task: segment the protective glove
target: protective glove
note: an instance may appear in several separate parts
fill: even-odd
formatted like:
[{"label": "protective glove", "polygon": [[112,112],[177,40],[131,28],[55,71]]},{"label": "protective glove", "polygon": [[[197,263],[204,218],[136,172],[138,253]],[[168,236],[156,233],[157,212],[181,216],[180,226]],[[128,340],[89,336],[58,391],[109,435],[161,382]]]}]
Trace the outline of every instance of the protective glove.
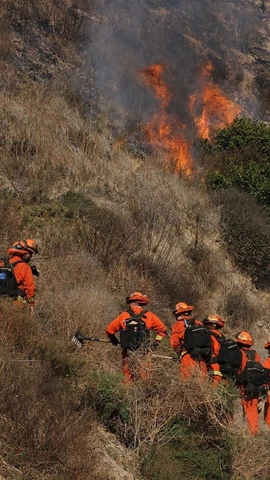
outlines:
[{"label": "protective glove", "polygon": [[110,337],[109,338],[111,342],[114,346],[117,346],[119,342],[116,336],[112,334],[108,336]]},{"label": "protective glove", "polygon": [[155,340],[151,346],[151,350],[154,351],[157,349],[160,343],[160,342],[156,340],[156,342]]}]

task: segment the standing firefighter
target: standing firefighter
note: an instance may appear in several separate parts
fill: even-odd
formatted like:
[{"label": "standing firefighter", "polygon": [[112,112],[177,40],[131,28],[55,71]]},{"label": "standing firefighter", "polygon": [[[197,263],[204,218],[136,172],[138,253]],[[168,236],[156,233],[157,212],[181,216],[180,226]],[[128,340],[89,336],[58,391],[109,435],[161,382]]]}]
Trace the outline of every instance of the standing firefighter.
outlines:
[{"label": "standing firefighter", "polygon": [[153,313],[145,310],[145,308],[148,303],[148,297],[140,292],[133,292],[125,299],[128,306],[128,310],[123,312],[108,324],[106,332],[113,345],[117,346],[119,342],[115,334],[120,331],[120,344],[122,348],[122,369],[124,377],[124,384],[130,384],[137,378],[145,380],[149,379],[151,372],[150,332],[153,329],[156,333],[155,340],[151,348],[155,349],[163,337],[167,334],[165,326],[159,318]]},{"label": "standing firefighter", "polygon": [[8,261],[1,261],[0,266],[0,295],[7,296],[13,298],[18,305],[25,304],[29,304],[31,313],[34,314],[34,309],[35,287],[33,277],[33,272],[35,267],[30,267],[29,263],[34,253],[38,254],[38,247],[35,241],[31,239],[17,241],[11,246],[13,247],[8,248],[7,253],[10,257]]},{"label": "standing firefighter", "polygon": [[270,428],[270,339],[264,346],[264,347],[268,352],[268,356],[266,360],[264,361],[263,366],[266,370],[267,384],[267,395],[264,410],[264,417],[265,421],[269,428]]},{"label": "standing firefighter", "polygon": [[183,302],[178,302],[172,312],[177,320],[172,327],[171,337],[170,342],[173,349],[178,354],[180,362],[180,375],[182,379],[188,379],[193,373],[196,368],[199,368],[203,375],[207,376],[207,364],[210,360],[211,348],[211,336],[209,331],[204,326],[201,321],[192,318],[192,312],[195,308]]},{"label": "standing firefighter", "polygon": [[203,320],[203,324],[208,328],[211,334],[211,358],[208,367],[209,373],[214,385],[218,383],[226,381],[229,379],[235,381],[236,377],[242,366],[242,354],[237,343],[233,339],[228,339],[222,334],[221,330],[224,326],[225,322],[219,315],[215,314],[214,315],[210,315]]},{"label": "standing firefighter", "polygon": [[242,365],[239,377],[240,390],[243,412],[246,417],[249,430],[252,435],[257,435],[258,431],[258,421],[259,417],[258,406],[260,399],[265,396],[266,370],[262,367],[261,358],[257,352],[250,348],[254,343],[254,339],[250,333],[246,331],[236,334],[235,339],[242,353]]},{"label": "standing firefighter", "polygon": [[225,380],[218,361],[218,357],[221,347],[221,343],[225,341],[225,337],[220,330],[224,327],[225,323],[223,319],[217,314],[209,315],[202,322],[211,333],[211,357],[208,366],[208,372],[211,378],[214,385],[220,382]]}]

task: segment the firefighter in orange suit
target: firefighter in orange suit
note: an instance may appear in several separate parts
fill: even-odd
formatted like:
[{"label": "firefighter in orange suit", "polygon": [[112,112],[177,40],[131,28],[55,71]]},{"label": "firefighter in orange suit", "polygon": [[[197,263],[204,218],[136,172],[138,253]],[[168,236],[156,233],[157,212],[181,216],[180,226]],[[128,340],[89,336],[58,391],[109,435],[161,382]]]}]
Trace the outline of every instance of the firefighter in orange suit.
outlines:
[{"label": "firefighter in orange suit", "polygon": [[224,327],[225,323],[223,319],[217,314],[212,314],[214,315],[209,315],[203,320],[203,324],[208,328],[211,333],[211,358],[208,367],[208,372],[211,378],[214,385],[218,384],[218,383],[226,381],[225,377],[223,375],[220,370],[220,365],[216,361],[221,345],[218,339],[225,339],[224,335],[219,331]]},{"label": "firefighter in orange suit", "polygon": [[264,409],[264,417],[265,421],[269,428],[270,428],[270,339],[264,346],[264,347],[268,352],[268,356],[266,360],[264,361],[263,366],[265,369],[269,370],[268,377],[267,392],[267,396]]},{"label": "firefighter in orange suit", "polygon": [[202,359],[195,359],[185,350],[184,343],[185,332],[188,325],[191,322],[198,325],[204,325],[198,320],[192,319],[192,312],[195,308],[183,302],[179,302],[175,305],[175,309],[172,312],[176,319],[176,321],[172,327],[170,342],[172,349],[176,352],[179,357],[180,365],[180,377],[184,380],[188,379],[193,373],[195,368],[199,368],[203,375],[207,376],[207,369],[206,362]]},{"label": "firefighter in orange suit", "polygon": [[[259,399],[259,395],[255,394],[250,398],[245,395],[245,390],[243,386],[241,386],[240,389],[241,400],[243,408],[243,412],[247,420],[249,430],[252,435],[257,435],[258,431],[258,426],[259,414],[258,409]],[[250,347],[254,344],[254,340],[251,334],[246,331],[244,331],[237,334],[236,335],[235,339],[242,353],[242,361],[241,372],[243,372],[248,360],[248,352],[250,351]],[[261,358],[259,354],[254,351],[255,355],[254,360],[261,363]]]},{"label": "firefighter in orange suit", "polygon": [[26,240],[21,240],[14,243],[12,247],[8,248],[7,253],[10,256],[9,261],[10,264],[15,264],[14,269],[14,274],[18,287],[17,294],[15,301],[18,304],[29,304],[31,314],[34,314],[35,292],[35,286],[34,282],[32,269],[29,265],[32,255],[38,253],[38,247],[36,242],[30,238]]},{"label": "firefighter in orange suit", "polygon": [[[144,310],[148,302],[148,297],[140,292],[133,292],[125,299],[128,306],[128,310],[123,312],[107,325],[106,332],[113,345],[117,346],[119,341],[115,335],[120,331],[120,343],[122,347],[122,369],[125,384],[131,384],[136,379],[148,380],[151,374],[150,330],[156,331],[155,341],[151,346],[151,350],[156,349],[163,337],[167,335],[166,327],[163,323],[154,313]],[[141,328],[141,334],[138,334],[138,328]],[[130,330],[134,323],[134,331]],[[134,340],[131,341],[131,335]],[[138,321],[138,327],[136,324]]]}]

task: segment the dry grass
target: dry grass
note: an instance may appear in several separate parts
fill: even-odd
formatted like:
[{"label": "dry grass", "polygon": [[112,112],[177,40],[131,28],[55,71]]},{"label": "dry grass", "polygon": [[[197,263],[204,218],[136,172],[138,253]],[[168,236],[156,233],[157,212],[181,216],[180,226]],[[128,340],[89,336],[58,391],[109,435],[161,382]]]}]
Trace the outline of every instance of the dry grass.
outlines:
[{"label": "dry grass", "polygon": [[234,433],[234,448],[233,453],[232,480],[235,480],[240,478],[244,480],[257,480],[262,479],[266,480],[269,478],[270,470],[270,465],[268,451],[269,453],[269,437],[268,433],[255,439],[245,434]]},{"label": "dry grass", "polygon": [[65,0],[57,0],[53,2],[49,0],[45,0],[42,2],[35,0],[25,2],[24,0],[2,0],[0,10],[2,24],[6,22],[15,29],[23,33],[29,33],[34,25],[47,30],[51,33],[61,36],[68,40],[74,40],[80,38],[83,34],[85,25],[89,20],[89,15],[92,5],[92,0],[77,0],[73,1]]},{"label": "dry grass", "polygon": [[[1,471],[5,478],[9,478],[9,464],[25,478],[33,479],[44,473],[45,477],[49,479],[55,478],[61,473],[61,478],[66,479],[76,478],[80,479],[87,478],[90,466],[95,460],[94,449],[90,453],[91,444],[94,440],[94,416],[90,409],[86,411],[78,411],[79,398],[76,388],[76,372],[80,366],[69,359],[64,342],[60,340],[58,344],[50,337],[45,334],[37,320],[30,320],[29,315],[24,310],[2,302],[1,307],[1,343],[0,347],[1,363],[0,380],[1,388],[1,444],[4,460],[1,467]],[[91,431],[91,443],[87,438]]]}]

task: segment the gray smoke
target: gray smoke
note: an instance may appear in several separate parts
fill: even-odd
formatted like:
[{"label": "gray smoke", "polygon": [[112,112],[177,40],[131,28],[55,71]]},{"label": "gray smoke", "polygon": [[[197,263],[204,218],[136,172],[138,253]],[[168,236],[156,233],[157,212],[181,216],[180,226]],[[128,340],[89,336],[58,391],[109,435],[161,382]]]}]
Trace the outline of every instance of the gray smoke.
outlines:
[{"label": "gray smoke", "polygon": [[241,106],[244,114],[258,118],[260,111],[254,88],[254,80],[256,72],[255,50],[259,56],[259,48],[263,48],[264,20],[266,15],[260,8],[260,3],[246,0],[233,1],[223,0],[117,0],[113,1],[99,0],[95,8],[95,24],[90,51],[94,64],[96,82],[105,106],[110,112],[111,118],[121,122],[129,118],[142,122],[147,121],[158,108],[158,103],[139,77],[138,72],[154,63],[165,63],[169,66],[165,78],[173,93],[173,99],[168,109],[170,113],[176,114],[182,122],[188,124],[190,120],[187,106],[188,96],[198,90],[201,81],[200,74],[202,67],[208,59],[213,63],[214,68],[212,80],[235,102]]}]

